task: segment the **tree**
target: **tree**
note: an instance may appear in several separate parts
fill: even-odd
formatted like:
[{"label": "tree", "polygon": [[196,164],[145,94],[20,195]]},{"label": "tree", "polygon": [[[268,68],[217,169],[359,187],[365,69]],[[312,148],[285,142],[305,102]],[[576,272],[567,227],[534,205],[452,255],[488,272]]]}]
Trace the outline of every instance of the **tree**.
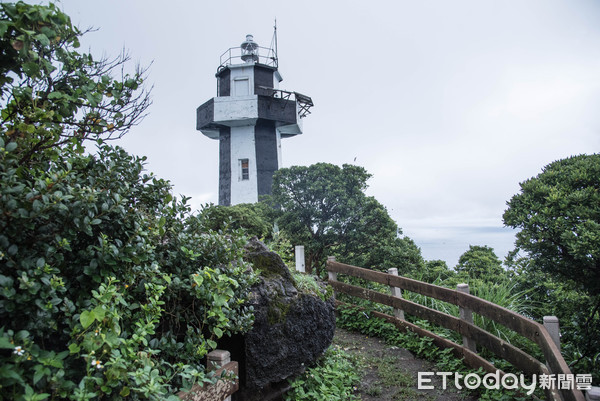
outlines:
[{"label": "tree", "polygon": [[94,60],[91,54],[78,52],[79,39],[85,32],[72,25],[70,18],[51,3],[47,6],[20,3],[4,3],[0,5],[0,101],[2,108],[0,119],[0,129],[6,136],[6,144],[17,143],[20,164],[27,164],[42,151],[70,145],[81,149],[84,140],[106,140],[119,138],[142,119],[150,102],[149,92],[142,87],[146,70],[138,67],[130,74],[124,73],[129,56],[125,53],[113,59]]},{"label": "tree", "polygon": [[470,278],[477,279],[482,279],[486,281],[493,281],[498,279],[498,277],[504,275],[505,273],[501,262],[495,254],[493,249],[487,246],[477,246],[470,245],[468,250],[460,256],[458,263],[455,269],[458,272],[465,272]]},{"label": "tree", "polygon": [[543,316],[557,316],[560,322],[562,353],[568,365],[574,373],[591,373],[595,381],[600,379],[600,318],[597,300],[586,292],[581,290],[580,286],[572,280],[566,280],[561,276],[532,268],[533,260],[526,255],[513,251],[507,257],[505,263],[509,269],[512,283],[516,292],[526,293],[529,302],[533,307],[530,311],[531,317],[538,321],[542,321]]},{"label": "tree", "polygon": [[[202,364],[203,356],[216,347],[219,338],[248,330],[254,317],[246,302],[254,277],[243,257],[245,239],[236,229],[223,234],[214,232],[190,212],[185,200],[173,199],[169,183],[144,173],[144,159],[128,155],[124,150],[106,145],[102,140],[121,135],[140,118],[148,103],[147,92],[140,91],[141,75],[114,79],[108,73],[126,60],[98,63],[74,50],[81,32],[54,5],[40,6],[21,3],[0,5],[0,89],[1,93],[0,154],[0,399],[24,400],[119,400],[126,399],[179,400],[173,393],[198,381],[211,381]],[[99,139],[97,155],[83,155],[81,146],[86,139]]]},{"label": "tree", "polygon": [[367,181],[370,176],[364,168],[346,164],[341,167],[326,163],[319,163],[309,166],[295,166],[278,170],[273,176],[273,192],[271,201],[281,209],[281,215],[277,220],[281,228],[287,232],[293,244],[305,246],[307,260],[306,267],[308,272],[314,267],[318,273],[327,256],[338,256],[348,263],[354,263],[366,267],[405,267],[411,263],[422,263],[419,249],[408,239],[399,237],[400,231],[397,225],[389,216],[385,207],[372,197],[366,196]]},{"label": "tree", "polygon": [[419,270],[413,278],[430,283],[439,282],[443,282],[451,277],[457,273],[448,267],[446,262],[442,260],[430,260],[425,262],[424,269]]},{"label": "tree", "polygon": [[526,251],[532,259],[532,268],[540,270],[574,282],[594,297],[600,294],[600,154],[575,156],[554,162],[546,166],[540,174],[520,184],[522,192],[512,197],[503,216],[505,225],[518,229],[516,244],[517,248]]}]

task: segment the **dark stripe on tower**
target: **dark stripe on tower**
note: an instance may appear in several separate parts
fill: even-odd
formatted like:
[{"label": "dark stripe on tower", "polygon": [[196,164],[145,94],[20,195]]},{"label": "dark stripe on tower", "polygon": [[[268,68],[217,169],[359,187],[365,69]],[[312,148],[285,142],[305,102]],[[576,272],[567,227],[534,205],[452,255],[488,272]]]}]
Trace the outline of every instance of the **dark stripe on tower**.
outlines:
[{"label": "dark stripe on tower", "polygon": [[273,88],[273,75],[274,69],[270,67],[264,67],[259,65],[255,65],[254,70],[254,94],[263,94],[264,90],[260,89],[261,85],[263,87]]},{"label": "dark stripe on tower", "polygon": [[219,205],[229,206],[231,203],[231,127],[220,128],[219,149]]},{"label": "dark stripe on tower", "polygon": [[271,194],[272,180],[273,173],[278,169],[278,154],[276,132],[275,123],[271,121],[259,119],[255,127],[255,144],[257,171],[257,185],[259,200],[261,195],[266,195]]},{"label": "dark stripe on tower", "polygon": [[230,78],[231,72],[229,68],[226,68],[217,74],[218,81],[217,79],[217,96],[230,96]]}]

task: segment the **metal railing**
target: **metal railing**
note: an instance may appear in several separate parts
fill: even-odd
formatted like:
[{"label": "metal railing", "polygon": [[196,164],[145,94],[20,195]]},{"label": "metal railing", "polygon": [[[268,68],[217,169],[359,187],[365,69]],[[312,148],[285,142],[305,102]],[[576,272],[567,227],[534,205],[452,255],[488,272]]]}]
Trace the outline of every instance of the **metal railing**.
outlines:
[{"label": "metal railing", "polygon": [[294,99],[298,105],[298,113],[300,118],[304,118],[311,113],[310,110],[314,105],[311,97],[304,95],[294,91],[289,91],[263,86],[258,86],[258,90],[257,94],[278,98],[286,100],[290,100],[291,95],[294,95]]},{"label": "metal railing", "polygon": [[217,71],[219,71],[227,66],[234,64],[242,64],[247,62],[242,57],[253,59],[254,62],[277,68],[278,68],[278,59],[274,50],[273,49],[259,46],[256,49],[255,54],[251,55],[244,51],[239,46],[230,48],[223,53],[220,57],[220,64]]}]

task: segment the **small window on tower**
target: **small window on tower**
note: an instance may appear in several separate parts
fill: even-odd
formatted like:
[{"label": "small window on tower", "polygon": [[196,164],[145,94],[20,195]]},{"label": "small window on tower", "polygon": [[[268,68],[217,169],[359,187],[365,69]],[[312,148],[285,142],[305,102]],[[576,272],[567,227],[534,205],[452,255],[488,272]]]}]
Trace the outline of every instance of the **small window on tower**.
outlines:
[{"label": "small window on tower", "polygon": [[249,180],[249,159],[240,159],[240,164],[241,180]]}]

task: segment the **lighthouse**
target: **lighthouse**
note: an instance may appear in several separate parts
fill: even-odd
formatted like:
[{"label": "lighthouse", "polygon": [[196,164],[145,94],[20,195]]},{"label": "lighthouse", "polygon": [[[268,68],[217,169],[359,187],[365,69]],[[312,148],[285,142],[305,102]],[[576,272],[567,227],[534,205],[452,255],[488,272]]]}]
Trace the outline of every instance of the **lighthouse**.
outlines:
[{"label": "lighthouse", "polygon": [[216,75],[217,81],[217,95],[197,108],[197,129],[208,137],[219,141],[219,205],[231,205],[257,202],[260,196],[270,194],[274,172],[281,167],[281,139],[302,134],[302,119],[309,114],[313,103],[310,97],[291,91],[283,90],[278,87],[283,78],[278,69],[277,44],[276,28],[270,48],[260,47],[252,35],[248,35],[239,47],[230,48],[222,54]]}]

